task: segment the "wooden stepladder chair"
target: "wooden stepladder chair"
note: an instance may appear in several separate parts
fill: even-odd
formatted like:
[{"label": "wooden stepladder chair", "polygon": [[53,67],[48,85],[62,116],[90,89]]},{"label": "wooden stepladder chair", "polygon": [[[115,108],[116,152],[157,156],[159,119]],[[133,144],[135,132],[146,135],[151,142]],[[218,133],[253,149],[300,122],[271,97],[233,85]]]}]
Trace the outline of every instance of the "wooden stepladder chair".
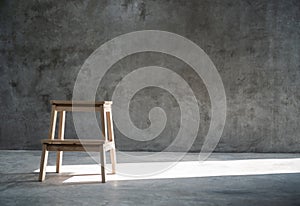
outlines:
[{"label": "wooden stepladder chair", "polygon": [[[106,176],[105,171],[106,161],[105,152],[110,150],[110,155],[112,166],[112,173],[115,174],[116,166],[116,154],[114,137],[111,108],[112,101],[99,101],[95,102],[77,101],[73,101],[53,100],[49,102],[52,104],[50,126],[49,134],[49,138],[42,140],[42,153],[40,165],[39,181],[43,181],[45,179],[47,162],[48,158],[48,151],[57,151],[56,168],[56,172],[60,174],[62,162],[63,151],[89,151],[100,152],[101,171],[102,181],[104,184],[106,181]],[[83,140],[75,139],[64,139],[65,121],[66,113],[71,111],[82,112],[100,112],[101,120],[102,134],[103,132],[102,138],[96,139],[87,139]],[[59,138],[55,139],[55,130],[57,117],[57,113],[59,113],[58,137]]]}]

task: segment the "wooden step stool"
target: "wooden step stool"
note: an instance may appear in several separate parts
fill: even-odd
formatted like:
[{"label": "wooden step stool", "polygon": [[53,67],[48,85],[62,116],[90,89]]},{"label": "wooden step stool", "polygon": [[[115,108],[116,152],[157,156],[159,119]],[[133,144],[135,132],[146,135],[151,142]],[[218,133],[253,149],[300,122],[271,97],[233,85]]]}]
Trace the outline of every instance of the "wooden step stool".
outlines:
[{"label": "wooden step stool", "polygon": [[[112,173],[115,174],[116,162],[116,156],[112,117],[111,109],[112,101],[99,101],[95,102],[77,101],[73,101],[53,100],[49,102],[52,104],[51,116],[51,120],[49,134],[49,138],[42,140],[42,154],[41,158],[40,167],[39,181],[43,181],[45,179],[47,162],[48,158],[48,151],[57,151],[56,168],[56,172],[60,173],[62,162],[63,151],[91,151],[100,152],[101,171],[102,181],[104,183],[106,182],[105,171],[105,167],[106,161],[105,152],[110,150],[110,155],[112,166]],[[96,139],[87,139],[83,140],[75,139],[64,139],[64,135],[65,123],[66,112],[73,112],[71,111],[82,112],[100,112],[101,120],[102,134],[102,138]],[[56,120],[58,111],[59,113],[59,117],[58,138],[56,139],[54,138],[55,134]]]}]

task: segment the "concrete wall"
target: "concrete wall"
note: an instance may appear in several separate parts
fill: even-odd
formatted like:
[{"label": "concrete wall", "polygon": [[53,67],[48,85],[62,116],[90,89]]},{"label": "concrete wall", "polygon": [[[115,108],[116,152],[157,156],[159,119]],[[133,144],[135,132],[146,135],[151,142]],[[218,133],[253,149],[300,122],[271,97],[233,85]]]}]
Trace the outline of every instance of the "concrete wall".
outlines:
[{"label": "concrete wall", "polygon": [[[300,56],[300,2],[296,0],[279,1],[249,0],[236,1],[232,0],[161,0],[114,0],[110,1],[86,0],[68,1],[60,0],[54,1],[46,0],[34,1],[0,0],[0,90],[1,96],[0,113],[0,149],[40,149],[40,139],[47,137],[49,122],[49,99],[71,99],[73,87],[78,71],[85,60],[95,49],[108,40],[121,34],[137,30],[153,29],[173,32],[186,37],[198,44],[211,58],[219,72],[223,81],[227,97],[227,119],[223,135],[216,149],[221,152],[300,152]],[[142,66],[157,65],[170,68],[182,76],[190,85],[199,101],[201,118],[201,124],[198,136],[191,151],[199,151],[208,129],[210,118],[210,100],[206,89],[202,81],[187,64],[171,56],[150,52],[146,52],[126,57],[112,67],[107,74],[107,78],[100,83],[99,98],[110,99],[115,86],[129,71]],[[148,127],[148,112],[154,105],[164,108],[169,118],[165,129],[159,137],[146,143],[136,142],[125,137],[116,130],[117,148],[123,150],[142,150],[159,151],[169,145],[177,134],[180,122],[179,107],[174,97],[165,91],[158,88],[146,88],[137,93],[132,100],[130,107],[132,121],[140,128]],[[75,136],[70,116],[68,116],[66,137]]]}]

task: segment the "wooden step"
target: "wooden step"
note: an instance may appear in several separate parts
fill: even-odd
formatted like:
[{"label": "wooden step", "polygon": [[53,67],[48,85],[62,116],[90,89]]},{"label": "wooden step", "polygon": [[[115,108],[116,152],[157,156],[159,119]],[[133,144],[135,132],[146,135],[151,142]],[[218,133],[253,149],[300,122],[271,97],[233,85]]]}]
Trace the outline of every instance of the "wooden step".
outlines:
[{"label": "wooden step", "polygon": [[64,140],[58,139],[43,139],[42,142],[42,144],[60,145],[102,145],[106,143],[107,142],[103,140],[87,139],[82,140],[76,139],[62,139]]}]

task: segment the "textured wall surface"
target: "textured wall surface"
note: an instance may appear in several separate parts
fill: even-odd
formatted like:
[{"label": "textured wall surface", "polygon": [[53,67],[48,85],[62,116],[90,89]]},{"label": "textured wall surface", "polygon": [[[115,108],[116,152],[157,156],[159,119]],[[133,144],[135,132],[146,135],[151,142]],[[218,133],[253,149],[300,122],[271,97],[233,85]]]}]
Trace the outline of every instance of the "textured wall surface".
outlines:
[{"label": "textured wall surface", "polygon": [[[87,57],[104,42],[119,35],[138,30],[151,29],[174,32],[191,40],[201,47],[210,57],[221,75],[227,96],[227,118],[223,135],[215,151],[230,152],[300,152],[300,2],[296,0],[269,1],[263,0],[190,0],[186,1],[174,0],[112,0],[100,1],[96,0],[56,1],[46,0],[34,1],[0,0],[0,92],[1,96],[0,113],[0,149],[40,149],[40,139],[47,137],[50,111],[49,99],[71,99],[74,84],[77,74]],[[136,68],[144,66],[156,65],[169,68],[181,75],[189,84],[199,101],[201,122],[198,135],[191,151],[200,151],[210,120],[210,102],[207,90],[203,82],[187,64],[171,56],[153,52],[146,52],[128,56],[115,64],[106,75],[99,88],[99,99],[110,99],[117,83],[128,73]],[[160,88],[147,88],[139,91],[131,101],[130,108],[132,121],[140,128],[149,127],[148,112],[152,107],[159,106],[165,109],[168,119],[166,127],[159,137],[147,142],[139,142],[128,139],[116,130],[117,147],[121,150],[133,150],[160,151],[170,144],[177,133],[180,123],[178,104],[172,95]],[[66,136],[71,138],[75,135],[71,117],[68,116]]]}]

